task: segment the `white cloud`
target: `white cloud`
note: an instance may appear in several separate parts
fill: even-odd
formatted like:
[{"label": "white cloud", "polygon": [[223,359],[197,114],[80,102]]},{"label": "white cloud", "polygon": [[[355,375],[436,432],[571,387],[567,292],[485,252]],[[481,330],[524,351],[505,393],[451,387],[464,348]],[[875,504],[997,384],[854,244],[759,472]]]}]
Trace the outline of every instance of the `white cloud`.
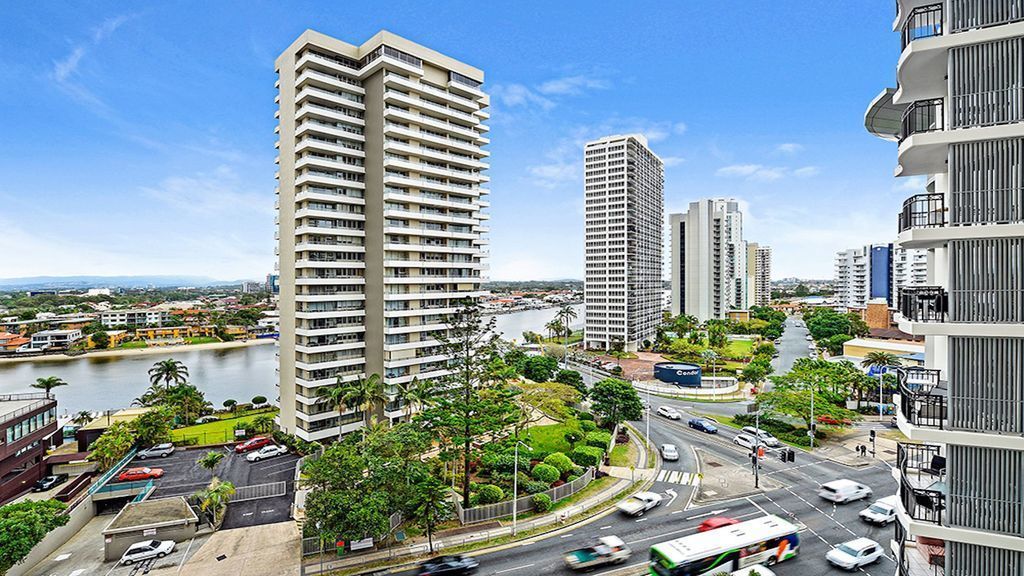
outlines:
[{"label": "white cloud", "polygon": [[109,37],[130,17],[123,15],[107,19],[92,30],[90,40],[80,42],[72,46],[71,50],[65,58],[55,61],[50,76],[61,90],[83,103],[92,107],[96,113],[107,116],[110,112],[102,101],[86,87],[73,79],[77,76],[81,64],[89,49],[96,46]]},{"label": "white cloud", "polygon": [[797,143],[783,143],[776,146],[776,151],[780,153],[787,154],[794,154],[803,150],[803,146]]},{"label": "white cloud", "polygon": [[545,188],[555,188],[561,184],[578,180],[581,172],[581,163],[563,162],[552,162],[552,163],[536,165],[528,167],[528,172],[533,178],[534,183]]},{"label": "white cloud", "polygon": [[62,83],[66,81],[72,74],[76,72],[80,62],[85,53],[85,46],[75,46],[72,50],[64,59],[54,62],[53,77],[57,82]]},{"label": "white cloud", "polygon": [[716,176],[731,178],[742,178],[748,181],[765,182],[775,181],[784,177],[786,173],[787,169],[782,167],[771,167],[758,164],[736,164],[719,168],[716,172]]},{"label": "white cloud", "polygon": [[808,177],[812,177],[820,173],[820,169],[815,166],[806,166],[794,170],[793,174],[798,177],[804,178]]},{"label": "white cloud", "polygon": [[676,122],[673,126],[673,132],[678,135],[684,134],[688,129],[687,123],[681,122]]},{"label": "white cloud", "polygon": [[545,110],[551,109],[555,104],[553,101],[536,93],[528,87],[521,84],[514,83],[510,84],[498,84],[491,87],[491,95],[499,102],[503,105],[511,108],[515,107],[533,105]]},{"label": "white cloud", "polygon": [[677,156],[668,156],[662,158],[663,163],[665,167],[673,167],[682,164],[687,160],[685,158]]},{"label": "white cloud", "polygon": [[576,95],[580,94],[586,90],[606,89],[610,86],[609,82],[603,79],[584,75],[575,75],[550,80],[543,82],[537,89],[541,94],[556,95]]},{"label": "white cloud", "polygon": [[127,15],[121,15],[106,19],[103,23],[93,29],[93,42],[98,43],[111,35],[123,24],[131,18]]},{"label": "white cloud", "polygon": [[896,180],[893,186],[893,191],[905,192],[903,191],[914,192],[923,192],[927,183],[927,180],[925,176],[911,176],[913,177],[901,178]]},{"label": "white cloud", "polygon": [[165,178],[156,187],[143,187],[142,191],[149,196],[195,217],[217,219],[231,216],[240,212],[254,212],[272,215],[274,210],[266,195],[240,190],[239,178],[232,169],[226,166],[220,166],[211,173],[201,173],[191,176],[177,176]]}]

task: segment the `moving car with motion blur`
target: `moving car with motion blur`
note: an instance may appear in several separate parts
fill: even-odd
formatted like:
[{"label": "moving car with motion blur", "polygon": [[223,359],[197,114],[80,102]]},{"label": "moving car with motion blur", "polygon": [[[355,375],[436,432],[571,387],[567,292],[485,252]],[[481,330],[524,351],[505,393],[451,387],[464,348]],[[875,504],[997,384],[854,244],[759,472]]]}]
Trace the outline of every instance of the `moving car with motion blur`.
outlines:
[{"label": "moving car with motion blur", "polygon": [[610,564],[622,564],[629,558],[631,551],[618,536],[605,536],[598,539],[594,545],[572,550],[566,553],[564,557],[565,564],[572,570],[587,570]]}]

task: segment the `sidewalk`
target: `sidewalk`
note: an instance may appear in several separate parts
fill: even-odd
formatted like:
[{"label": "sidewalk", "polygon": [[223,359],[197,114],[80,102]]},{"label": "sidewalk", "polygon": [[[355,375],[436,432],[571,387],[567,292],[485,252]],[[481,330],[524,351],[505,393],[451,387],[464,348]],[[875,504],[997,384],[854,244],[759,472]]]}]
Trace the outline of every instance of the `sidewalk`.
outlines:
[{"label": "sidewalk", "polygon": [[[417,538],[415,543],[394,546],[386,550],[351,555],[323,562],[324,571],[320,571],[320,556],[309,556],[304,561],[304,575],[328,574],[334,571],[349,570],[357,571],[361,566],[394,563],[411,562],[419,556],[430,554],[436,555],[447,549],[512,536],[512,519],[506,518],[499,527],[465,533],[466,526],[455,529],[463,533],[444,536],[443,532],[433,536],[434,551],[430,553],[426,538]],[[627,467],[603,467],[600,469],[618,480],[601,491],[569,506],[559,508],[549,513],[518,521],[516,527],[517,533],[523,533],[546,527],[551,529],[532,535],[532,539],[549,532],[577,524],[588,522],[606,510],[584,517],[580,517],[591,509],[607,502],[632,485]],[[641,468],[646,464],[647,452],[634,434],[630,431],[630,438],[640,449],[635,473],[638,481],[653,475],[654,469]],[[504,546],[508,542],[501,542],[494,547]],[[567,519],[576,519],[568,524]],[[618,476],[624,472],[625,477]]]},{"label": "sidewalk", "polygon": [[[824,444],[814,450],[814,454],[841,464],[853,467],[861,467],[870,465],[876,461],[891,461],[896,459],[897,441],[893,437],[893,430],[888,428],[880,430],[876,429],[875,448],[877,452],[873,458],[870,451],[872,447],[869,429],[856,427],[842,433],[833,433],[832,437]],[[861,445],[867,446],[868,451],[867,455],[861,457],[856,448]]]}]

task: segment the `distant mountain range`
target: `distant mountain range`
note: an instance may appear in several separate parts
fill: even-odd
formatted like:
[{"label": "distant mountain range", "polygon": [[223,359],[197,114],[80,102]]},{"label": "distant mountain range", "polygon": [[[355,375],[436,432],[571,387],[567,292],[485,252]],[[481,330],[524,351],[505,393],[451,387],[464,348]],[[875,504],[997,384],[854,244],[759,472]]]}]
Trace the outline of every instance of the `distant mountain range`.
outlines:
[{"label": "distant mountain range", "polygon": [[154,275],[156,276],[45,276],[14,278],[0,278],[0,290],[27,290],[109,288],[142,288],[151,286],[163,288],[174,287],[202,287],[240,284],[243,280],[225,281],[203,276]]}]

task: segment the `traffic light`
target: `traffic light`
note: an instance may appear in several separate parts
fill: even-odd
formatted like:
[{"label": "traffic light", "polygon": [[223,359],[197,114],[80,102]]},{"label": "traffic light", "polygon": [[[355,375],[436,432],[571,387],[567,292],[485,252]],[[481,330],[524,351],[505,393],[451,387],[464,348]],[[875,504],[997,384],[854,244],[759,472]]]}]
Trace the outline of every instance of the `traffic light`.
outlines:
[{"label": "traffic light", "polygon": [[786,452],[786,461],[789,462],[794,462],[795,458],[795,450],[789,448]]},{"label": "traffic light", "polygon": [[875,440],[876,436],[876,430],[872,429],[869,432],[870,438],[872,441]]},{"label": "traffic light", "polygon": [[783,450],[779,452],[779,457],[780,461],[785,462],[789,461],[788,460],[788,450]]}]

